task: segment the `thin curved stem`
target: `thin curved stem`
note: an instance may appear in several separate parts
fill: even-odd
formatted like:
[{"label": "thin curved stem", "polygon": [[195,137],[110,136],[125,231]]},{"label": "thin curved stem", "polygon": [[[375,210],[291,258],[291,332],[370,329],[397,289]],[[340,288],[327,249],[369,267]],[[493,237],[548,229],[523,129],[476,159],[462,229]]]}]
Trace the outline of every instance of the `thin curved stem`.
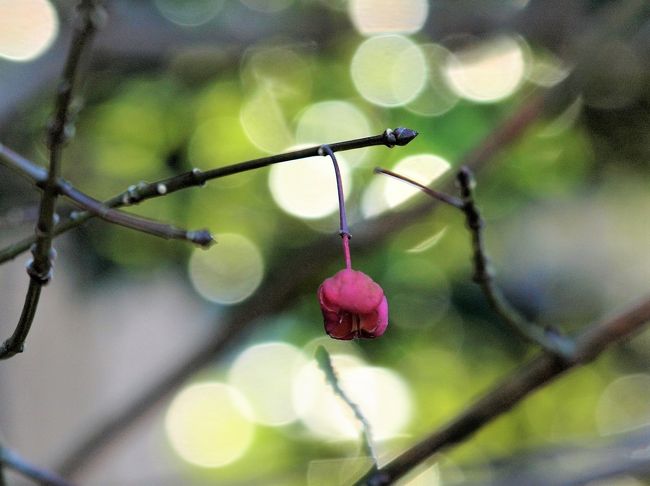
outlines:
[{"label": "thin curved stem", "polygon": [[339,218],[340,222],[339,233],[342,239],[343,250],[346,269],[352,269],[349,242],[351,236],[347,222],[345,203],[340,168],[337,160],[331,148],[327,145],[323,145],[319,150],[319,154],[323,156],[327,155],[331,158],[335,174],[337,189],[339,212]]}]

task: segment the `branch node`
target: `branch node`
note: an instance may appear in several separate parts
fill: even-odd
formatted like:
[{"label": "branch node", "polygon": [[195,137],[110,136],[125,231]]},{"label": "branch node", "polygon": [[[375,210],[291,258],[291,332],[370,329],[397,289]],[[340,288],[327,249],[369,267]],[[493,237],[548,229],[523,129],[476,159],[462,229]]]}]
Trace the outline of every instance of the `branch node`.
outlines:
[{"label": "branch node", "polygon": [[33,259],[28,261],[26,265],[26,269],[27,273],[32,280],[38,282],[42,285],[46,285],[52,279],[53,275],[53,267],[50,262],[44,269],[37,269]]},{"label": "branch node", "polygon": [[191,170],[191,174],[193,178],[196,185],[200,187],[204,187],[206,183],[206,181],[201,170],[197,168],[194,168]]}]

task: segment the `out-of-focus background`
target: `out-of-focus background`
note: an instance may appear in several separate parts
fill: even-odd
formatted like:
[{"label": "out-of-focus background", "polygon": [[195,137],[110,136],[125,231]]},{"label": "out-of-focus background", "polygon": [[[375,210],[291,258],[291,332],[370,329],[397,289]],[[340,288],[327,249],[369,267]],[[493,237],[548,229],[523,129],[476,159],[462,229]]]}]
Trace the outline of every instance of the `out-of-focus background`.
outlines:
[{"label": "out-of-focus background", "polygon": [[[426,183],[450,180],[461,157],[521,105],[546,92],[544,115],[479,173],[476,196],[487,221],[487,245],[506,296],[530,318],[571,332],[646,295],[650,286],[650,176],[650,11],[646,1],[550,0],[467,1],[463,0],[167,0],[145,1],[107,0],[107,20],[86,60],[77,103],[76,135],[65,151],[64,177],[99,199],[109,197],[142,180],[151,181],[195,168],[207,169],[304,146],[378,134],[388,127],[407,126],[421,133],[407,148],[374,147],[340,154],[352,234],[373,220],[423,202],[425,196],[371,172],[375,165],[390,168]],[[0,435],[3,442],[37,463],[55,466],[107,419],[112,418],[186,364],[190,372],[139,420],[124,430],[76,476],[83,485],[257,484],[318,486],[345,483],[360,467],[359,426],[332,395],[312,358],[318,343],[328,347],[345,388],[371,421],[381,463],[400,453],[526,359],[532,350],[498,321],[471,280],[470,247],[461,214],[443,207],[406,224],[395,223],[362,249],[352,238],[353,265],[380,283],[389,299],[390,325],[382,339],[362,342],[337,342],[325,337],[315,292],[320,282],[341,268],[335,184],[329,160],[320,157],[245,173],[144,203],[132,212],[192,228],[210,228],[219,243],[206,251],[94,221],[57,239],[56,277],[46,289],[24,354],[0,365]],[[404,484],[435,485],[490,477],[493,461],[539,447],[590,442],[650,424],[650,332],[543,390],[458,448],[417,470]],[[43,137],[74,21],[74,1],[0,0],[0,142],[42,164],[48,160]],[[0,166],[0,243],[4,246],[31,233],[40,194],[21,179]],[[27,285],[24,254],[0,267],[0,331],[5,339],[18,317]],[[272,279],[296,262],[301,257],[299,283],[288,298]],[[226,327],[236,334],[220,351],[191,358]],[[640,478],[625,476],[622,485],[642,484]],[[62,203],[59,214],[66,219],[72,208]],[[560,456],[548,470],[562,467]]]}]

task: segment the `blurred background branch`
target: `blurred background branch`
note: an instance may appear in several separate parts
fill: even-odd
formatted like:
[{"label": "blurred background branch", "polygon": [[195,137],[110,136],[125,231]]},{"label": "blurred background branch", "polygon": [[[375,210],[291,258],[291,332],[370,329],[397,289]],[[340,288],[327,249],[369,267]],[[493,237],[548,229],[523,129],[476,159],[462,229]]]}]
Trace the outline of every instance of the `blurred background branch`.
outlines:
[{"label": "blurred background branch", "polygon": [[614,481],[618,478],[628,478],[632,475],[637,477],[646,478],[650,475],[650,431],[647,427],[641,429],[604,438],[557,444],[553,446],[525,452],[512,457],[498,458],[491,462],[489,472],[478,467],[474,469],[466,468],[466,474],[473,479],[461,482],[465,486],[506,486],[526,484],[532,486],[575,486],[593,483],[605,484],[606,481]]}]

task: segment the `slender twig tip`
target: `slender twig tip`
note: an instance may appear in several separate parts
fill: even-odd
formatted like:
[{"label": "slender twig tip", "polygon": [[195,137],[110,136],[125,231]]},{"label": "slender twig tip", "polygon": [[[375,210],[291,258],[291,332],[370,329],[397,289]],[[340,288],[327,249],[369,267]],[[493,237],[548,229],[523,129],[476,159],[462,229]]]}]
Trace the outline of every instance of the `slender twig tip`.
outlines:
[{"label": "slender twig tip", "polygon": [[412,141],[412,140],[418,136],[418,132],[412,129],[407,128],[403,127],[399,127],[393,130],[394,134],[396,135],[397,145],[402,146],[406,145]]},{"label": "slender twig tip", "polygon": [[215,242],[214,238],[209,231],[204,229],[205,230],[187,231],[187,239],[205,249],[211,247]]},{"label": "slender twig tip", "polygon": [[387,147],[391,148],[395,145],[402,146],[406,145],[418,135],[417,131],[407,128],[403,127],[399,127],[394,129],[386,129],[383,134],[384,143]]}]

